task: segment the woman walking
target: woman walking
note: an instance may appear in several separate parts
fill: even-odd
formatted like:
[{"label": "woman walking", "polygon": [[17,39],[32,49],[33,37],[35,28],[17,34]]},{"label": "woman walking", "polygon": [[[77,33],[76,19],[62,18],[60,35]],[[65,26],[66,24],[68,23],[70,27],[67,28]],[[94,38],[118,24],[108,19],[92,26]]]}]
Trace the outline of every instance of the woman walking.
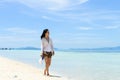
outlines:
[{"label": "woman walking", "polygon": [[44,59],[45,60],[45,64],[44,75],[50,76],[49,75],[49,69],[51,62],[52,55],[54,55],[54,50],[52,40],[49,36],[49,30],[48,29],[44,29],[42,34],[41,37],[41,54],[42,52],[41,56],[43,60]]}]

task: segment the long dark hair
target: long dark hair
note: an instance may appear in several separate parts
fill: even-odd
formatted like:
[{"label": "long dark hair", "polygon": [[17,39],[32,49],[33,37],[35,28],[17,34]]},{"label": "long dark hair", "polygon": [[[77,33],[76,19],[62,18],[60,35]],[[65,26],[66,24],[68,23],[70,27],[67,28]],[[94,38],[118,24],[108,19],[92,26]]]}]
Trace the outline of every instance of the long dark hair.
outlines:
[{"label": "long dark hair", "polygon": [[45,35],[49,30],[48,29],[44,29],[42,35],[41,34],[41,39],[45,37]]}]

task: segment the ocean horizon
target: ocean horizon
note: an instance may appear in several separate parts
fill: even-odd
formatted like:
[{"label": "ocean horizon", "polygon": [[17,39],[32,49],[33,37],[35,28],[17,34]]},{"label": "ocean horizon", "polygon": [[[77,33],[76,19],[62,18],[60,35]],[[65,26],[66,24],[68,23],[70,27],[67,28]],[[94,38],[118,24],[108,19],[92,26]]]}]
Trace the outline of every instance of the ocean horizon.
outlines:
[{"label": "ocean horizon", "polygon": [[[86,52],[84,53],[89,52],[95,52],[100,53],[98,52],[102,53],[107,52],[109,53],[114,52],[120,52],[120,46],[116,46],[112,47],[106,47],[92,48],[70,48],[66,49],[54,48],[55,51],[70,52]],[[40,51],[42,49],[40,48],[29,46],[27,47],[23,47],[13,48],[0,48],[0,50],[36,50]]]}]

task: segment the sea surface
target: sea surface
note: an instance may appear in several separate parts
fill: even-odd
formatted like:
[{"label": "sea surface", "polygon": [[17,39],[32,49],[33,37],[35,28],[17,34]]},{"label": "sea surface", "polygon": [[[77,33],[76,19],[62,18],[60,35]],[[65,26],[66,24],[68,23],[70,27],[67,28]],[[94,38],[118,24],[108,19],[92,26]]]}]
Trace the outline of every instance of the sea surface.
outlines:
[{"label": "sea surface", "polygon": [[[56,74],[56,76],[64,76],[68,78],[70,80],[120,80],[120,53],[116,53],[112,52],[113,53],[109,53],[91,52],[72,52],[56,51],[54,56],[52,58],[52,63],[50,68],[50,72],[55,72]],[[0,50],[0,57],[4,57],[18,61],[28,64],[29,64],[37,68],[44,69],[44,60],[41,65],[39,62],[40,56],[40,51],[34,50],[10,50],[6,51]]]}]

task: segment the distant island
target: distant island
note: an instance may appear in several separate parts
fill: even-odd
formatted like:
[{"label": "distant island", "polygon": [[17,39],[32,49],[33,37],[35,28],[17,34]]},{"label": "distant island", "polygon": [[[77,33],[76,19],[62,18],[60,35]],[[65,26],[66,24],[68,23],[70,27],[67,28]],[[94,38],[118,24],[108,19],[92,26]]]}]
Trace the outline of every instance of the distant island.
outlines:
[{"label": "distant island", "polygon": [[[18,48],[0,48],[0,50],[41,50],[41,48],[31,47],[22,47]],[[59,49],[55,48],[53,49],[57,50]]]},{"label": "distant island", "polygon": [[[116,46],[118,47],[111,47],[97,48],[75,48],[63,49],[53,48],[57,51],[71,51],[84,52],[120,52],[120,46]],[[42,50],[40,48],[32,47],[23,47],[19,48],[0,48],[0,50]]]},{"label": "distant island", "polygon": [[19,48],[0,48],[0,50],[42,50],[40,48],[32,47],[23,47]]},{"label": "distant island", "polygon": [[116,46],[118,47],[109,47],[97,48],[72,48],[68,50],[74,51],[87,52],[120,52],[120,46]]}]

